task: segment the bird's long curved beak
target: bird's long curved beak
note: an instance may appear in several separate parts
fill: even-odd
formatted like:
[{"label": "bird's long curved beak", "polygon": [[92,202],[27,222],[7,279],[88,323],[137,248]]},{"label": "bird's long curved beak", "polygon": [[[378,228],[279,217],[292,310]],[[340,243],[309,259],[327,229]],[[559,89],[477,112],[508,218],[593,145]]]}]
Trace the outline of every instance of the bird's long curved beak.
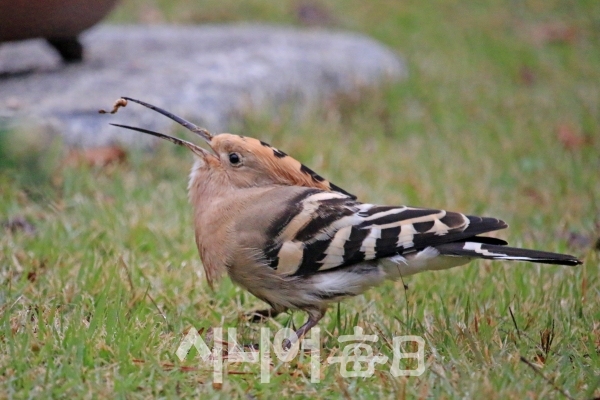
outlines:
[{"label": "bird's long curved beak", "polygon": [[189,130],[193,132],[203,138],[206,142],[210,144],[213,136],[210,132],[203,128],[199,127],[192,123],[165,110],[145,102],[135,99],[127,97],[121,97],[122,99],[140,104],[146,107],[158,112],[171,119],[177,122]]},{"label": "bird's long curved beak", "polygon": [[209,155],[212,155],[208,151],[192,143],[175,137],[160,133],[141,128],[124,125],[120,124],[110,123],[110,125],[132,130],[144,133],[167,140],[178,145],[182,146],[187,148],[197,155],[204,158]]},{"label": "bird's long curved beak", "polygon": [[[127,101],[135,102],[162,114],[177,122],[198,135],[210,145],[213,136],[206,129],[201,128],[190,122],[167,111],[145,102],[127,97],[122,97],[116,101],[112,111],[110,113],[114,114],[120,107],[124,107],[127,105]],[[169,141],[173,143],[187,148],[197,155],[205,159],[207,156],[212,155],[210,152],[195,144],[175,137],[160,133],[141,128],[126,125],[111,123],[111,125],[140,132],[148,134]],[[106,113],[108,112],[100,109],[100,113]]]}]

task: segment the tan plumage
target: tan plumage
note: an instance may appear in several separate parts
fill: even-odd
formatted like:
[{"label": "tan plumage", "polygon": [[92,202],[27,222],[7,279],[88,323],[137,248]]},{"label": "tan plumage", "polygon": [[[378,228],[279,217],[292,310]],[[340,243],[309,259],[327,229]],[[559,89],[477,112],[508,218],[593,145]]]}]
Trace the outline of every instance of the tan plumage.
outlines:
[{"label": "tan plumage", "polygon": [[575,265],[582,263],[574,256],[507,247],[505,241],[477,235],[508,227],[502,220],[463,215],[459,213],[402,206],[381,206],[358,202],[356,198],[281,151],[257,139],[229,134],[212,135],[207,131],[161,109],[138,100],[123,98],[143,105],[168,116],[202,137],[213,151],[208,151],[194,144],[173,137],[139,128],[117,125],[153,135],[186,147],[196,155],[189,182],[189,197],[194,210],[196,241],[209,284],[226,272],[234,282],[271,305],[272,310],[264,315],[274,315],[288,309],[300,309],[309,313],[309,320],[296,332],[299,338],[322,318],[329,303],[359,294],[387,279],[395,279],[428,270],[441,270],[464,264],[475,258],[529,261],[554,264]]}]

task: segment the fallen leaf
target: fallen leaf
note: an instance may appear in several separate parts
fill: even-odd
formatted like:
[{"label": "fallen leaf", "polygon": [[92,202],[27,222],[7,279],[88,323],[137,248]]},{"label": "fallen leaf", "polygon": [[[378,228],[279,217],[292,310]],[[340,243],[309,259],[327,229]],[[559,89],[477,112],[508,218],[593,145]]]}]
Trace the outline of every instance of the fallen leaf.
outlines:
[{"label": "fallen leaf", "polygon": [[[184,366],[180,366],[179,365],[178,370],[182,372],[191,372],[200,371],[200,369],[196,367]],[[167,362],[164,362],[160,364],[163,369],[163,370],[168,371],[172,370],[176,368],[175,364]],[[140,359],[135,358],[131,360],[134,364],[138,364],[140,365],[145,364],[145,361]]]},{"label": "fallen leaf", "polygon": [[66,157],[63,161],[63,164],[69,166],[79,166],[86,165],[92,167],[104,167],[111,164],[125,162],[127,158],[127,153],[121,146],[106,146],[104,147],[99,147],[84,149],[71,149]]},{"label": "fallen leaf", "polygon": [[551,44],[557,43],[572,44],[577,40],[578,34],[577,28],[560,21],[555,21],[551,22],[546,22],[535,25],[530,28],[530,36],[534,43],[538,45]]},{"label": "fallen leaf", "polygon": [[560,124],[557,128],[557,138],[564,148],[571,151],[577,150],[583,147],[589,143],[589,139],[584,135],[575,130],[571,125],[567,124]]},{"label": "fallen leaf", "polygon": [[537,353],[535,359],[536,364],[540,365],[538,366],[542,366],[544,365],[546,361],[546,357],[541,353]]},{"label": "fallen leaf", "polygon": [[29,271],[27,275],[27,280],[33,283],[34,282],[37,280],[37,275],[36,271]]},{"label": "fallen leaf", "polygon": [[519,79],[521,83],[527,86],[531,86],[535,83],[536,79],[536,75],[532,69],[526,66],[524,66],[520,68],[519,73]]},{"label": "fallen leaf", "polygon": [[547,203],[542,192],[541,192],[535,188],[530,186],[523,188],[523,194],[529,197],[537,203],[540,204],[545,204]]}]

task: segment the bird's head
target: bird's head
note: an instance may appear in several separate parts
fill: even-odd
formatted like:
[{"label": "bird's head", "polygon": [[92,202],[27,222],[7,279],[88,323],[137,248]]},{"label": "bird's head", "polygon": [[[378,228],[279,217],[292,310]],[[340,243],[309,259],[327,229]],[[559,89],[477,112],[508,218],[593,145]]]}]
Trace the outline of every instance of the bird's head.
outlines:
[{"label": "bird's head", "polygon": [[[312,187],[324,190],[340,192],[349,196],[355,197],[322,177],[292,157],[266,143],[254,138],[225,133],[213,135],[208,131],[193,124],[186,120],[160,108],[136,99],[123,97],[122,100],[135,102],[160,113],[172,119],[199,136],[208,144],[210,151],[190,142],[168,135],[140,128],[117,124],[112,125],[141,132],[158,137],[187,148],[197,156],[192,172],[190,187],[194,187],[204,179],[217,179],[224,184],[237,189],[242,188],[275,185],[282,185]],[[121,105],[125,106],[126,102],[119,100]]]}]

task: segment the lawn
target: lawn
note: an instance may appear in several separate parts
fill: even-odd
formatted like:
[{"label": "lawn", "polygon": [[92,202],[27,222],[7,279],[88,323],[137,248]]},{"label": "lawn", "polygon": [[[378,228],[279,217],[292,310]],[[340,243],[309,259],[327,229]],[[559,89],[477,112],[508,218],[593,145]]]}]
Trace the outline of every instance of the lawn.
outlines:
[{"label": "lawn", "polygon": [[[600,233],[600,1],[482,1],[478,2],[364,1],[157,1],[125,0],[109,18],[113,23],[146,22],[201,23],[256,21],[298,25],[317,25],[366,33],[400,53],[406,59],[410,74],[405,81],[334,97],[304,120],[259,109],[233,124],[229,130],[270,142],[366,202],[434,207],[503,218],[511,227],[497,235],[514,245],[573,254],[585,260],[581,267],[478,261],[454,270],[417,275],[389,284],[333,307],[321,323],[321,359],[341,354],[339,336],[352,334],[354,325],[380,337],[374,351],[392,358],[392,337],[413,334],[425,339],[425,372],[420,376],[392,376],[389,363],[377,365],[372,377],[342,378],[339,365],[321,364],[317,382],[312,382],[308,353],[286,364],[272,359],[270,383],[260,383],[260,364],[226,364],[222,385],[213,382],[212,364],[203,362],[194,348],[182,362],[174,352],[192,326],[209,342],[213,327],[236,328],[240,344],[259,344],[261,328],[299,327],[306,316],[298,311],[258,325],[247,322],[243,313],[265,305],[225,279],[212,292],[205,280],[195,245],[186,185],[192,157],[182,149],[162,142],[154,152],[130,151],[126,162],[102,168],[64,162],[66,149],[45,143],[43,132],[1,132],[0,157],[0,267],[0,398],[64,397],[93,398],[205,397],[210,398],[556,398],[600,398],[600,290],[598,240]],[[174,124],[173,134],[190,138]]]}]

